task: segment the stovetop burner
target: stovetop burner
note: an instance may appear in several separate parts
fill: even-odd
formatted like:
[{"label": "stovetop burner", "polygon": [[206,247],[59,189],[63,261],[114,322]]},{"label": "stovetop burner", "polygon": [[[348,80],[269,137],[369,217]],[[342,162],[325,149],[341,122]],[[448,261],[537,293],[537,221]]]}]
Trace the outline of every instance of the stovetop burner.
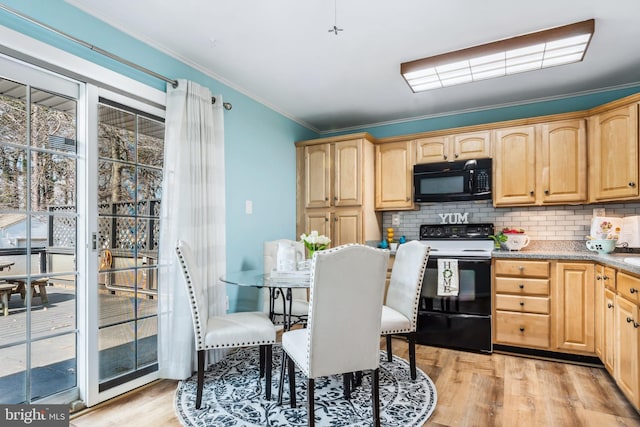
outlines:
[{"label": "stovetop burner", "polygon": [[493,224],[485,223],[479,224],[424,224],[420,226],[420,240],[435,239],[488,239],[490,235],[494,235],[494,228]]}]

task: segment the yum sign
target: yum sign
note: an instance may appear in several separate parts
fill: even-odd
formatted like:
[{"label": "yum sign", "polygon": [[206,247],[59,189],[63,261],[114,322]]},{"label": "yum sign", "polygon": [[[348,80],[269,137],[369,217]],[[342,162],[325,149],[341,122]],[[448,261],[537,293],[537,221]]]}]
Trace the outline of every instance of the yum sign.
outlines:
[{"label": "yum sign", "polygon": [[441,219],[441,224],[468,224],[468,213],[441,213],[443,214],[438,214]]}]

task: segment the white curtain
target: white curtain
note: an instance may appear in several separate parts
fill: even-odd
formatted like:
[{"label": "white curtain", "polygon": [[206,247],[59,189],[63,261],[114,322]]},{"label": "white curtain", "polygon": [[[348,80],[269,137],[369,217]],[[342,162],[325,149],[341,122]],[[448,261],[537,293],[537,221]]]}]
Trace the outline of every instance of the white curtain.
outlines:
[{"label": "white curtain", "polygon": [[226,289],[218,283],[219,276],[224,274],[226,262],[225,247],[225,197],[224,138],[222,98],[216,95],[216,102],[212,106],[212,94],[208,89],[190,81],[179,80],[176,89],[168,84],[165,127],[165,146],[160,228],[159,255],[158,309],[159,315],[158,348],[159,373],[162,378],[187,379],[195,369],[195,354],[194,337],[191,314],[182,276],[175,253],[175,246],[178,239],[185,241],[193,250],[196,276],[202,278],[209,300],[209,315],[225,314],[226,308]]}]

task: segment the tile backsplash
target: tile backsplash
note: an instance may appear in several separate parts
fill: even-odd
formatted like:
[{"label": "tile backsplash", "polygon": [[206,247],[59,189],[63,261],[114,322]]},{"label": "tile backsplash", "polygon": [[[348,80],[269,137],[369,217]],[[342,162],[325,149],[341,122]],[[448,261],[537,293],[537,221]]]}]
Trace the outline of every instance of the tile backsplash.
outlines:
[{"label": "tile backsplash", "polygon": [[[397,237],[404,235],[410,240],[418,238],[420,224],[427,224],[442,223],[439,214],[450,213],[468,213],[468,223],[493,223],[497,231],[508,226],[524,228],[532,240],[577,240],[584,241],[589,232],[594,209],[605,209],[605,216],[620,217],[632,215],[640,215],[640,203],[633,203],[549,206],[545,207],[528,207],[494,208],[491,201],[478,201],[474,202],[456,202],[421,204],[419,210],[413,211],[383,212],[383,229],[393,227]],[[398,214],[400,219],[400,226],[392,226],[392,214]]]}]

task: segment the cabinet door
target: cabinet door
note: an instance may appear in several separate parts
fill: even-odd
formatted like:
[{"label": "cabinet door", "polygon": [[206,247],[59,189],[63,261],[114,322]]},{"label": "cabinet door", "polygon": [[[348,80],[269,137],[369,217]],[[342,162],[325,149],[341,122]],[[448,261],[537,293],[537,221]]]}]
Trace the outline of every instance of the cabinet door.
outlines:
[{"label": "cabinet door", "polygon": [[637,103],[592,117],[593,137],[590,141],[590,186],[592,190],[592,200],[598,201],[634,198],[638,197],[638,109]]},{"label": "cabinet door", "polygon": [[415,141],[416,149],[416,164],[424,163],[443,162],[441,161],[454,160],[449,158],[450,144],[448,136],[441,136],[437,137],[422,138]]},{"label": "cabinet door", "polygon": [[331,144],[320,144],[318,145],[312,145],[305,147],[305,164],[304,177],[305,207],[309,208],[320,207],[327,207],[331,205],[331,177],[332,173],[331,162]]},{"label": "cabinet door", "polygon": [[480,132],[457,134],[452,136],[453,144],[452,143],[453,157],[457,160],[461,160],[491,157],[490,135],[490,131],[482,131]]},{"label": "cabinet door", "polygon": [[375,171],[376,177],[375,206],[376,210],[403,209],[409,209],[413,208],[412,196],[412,169],[413,165],[411,153],[411,141],[381,144],[376,146],[376,160]]},{"label": "cabinet door", "polygon": [[587,155],[586,124],[584,119],[548,123],[542,125],[542,130],[540,156],[537,160],[538,168],[538,178],[537,194],[542,203],[556,203],[583,202],[587,200]]},{"label": "cabinet door", "polygon": [[615,293],[608,289],[605,289],[604,298],[604,322],[603,331],[604,335],[603,346],[603,355],[602,360],[606,369],[611,375],[615,375],[615,339],[615,318],[616,314],[615,309]]},{"label": "cabinet door", "polygon": [[494,206],[535,204],[535,127],[531,126],[500,129],[495,131],[494,170]]},{"label": "cabinet door", "polygon": [[362,205],[362,185],[363,181],[362,172],[363,141],[359,139],[355,140],[343,141],[335,143],[334,150],[334,206],[358,206]]},{"label": "cabinet door", "polygon": [[592,263],[565,263],[557,262],[555,289],[556,349],[593,353],[595,348],[594,301],[594,267]]},{"label": "cabinet door", "polygon": [[615,311],[616,346],[615,355],[615,364],[617,384],[634,406],[639,407],[640,403],[638,395],[639,387],[638,358],[639,352],[638,340],[640,328],[636,327],[639,321],[638,316],[638,307],[634,304],[619,296],[616,296]]},{"label": "cabinet door", "polygon": [[364,243],[362,240],[362,215],[360,210],[338,210],[333,215],[333,233],[332,246],[337,246],[349,243]]},{"label": "cabinet door", "polygon": [[327,236],[333,240],[331,234],[330,211],[326,209],[318,209],[314,210],[306,210],[304,214],[304,230],[303,232],[307,234],[314,230],[317,230],[319,234]]},{"label": "cabinet door", "polygon": [[605,303],[605,287],[603,278],[604,272],[604,266],[600,265],[595,265],[595,276],[594,280],[595,290],[595,352],[602,362],[604,359],[604,320],[606,308]]}]

